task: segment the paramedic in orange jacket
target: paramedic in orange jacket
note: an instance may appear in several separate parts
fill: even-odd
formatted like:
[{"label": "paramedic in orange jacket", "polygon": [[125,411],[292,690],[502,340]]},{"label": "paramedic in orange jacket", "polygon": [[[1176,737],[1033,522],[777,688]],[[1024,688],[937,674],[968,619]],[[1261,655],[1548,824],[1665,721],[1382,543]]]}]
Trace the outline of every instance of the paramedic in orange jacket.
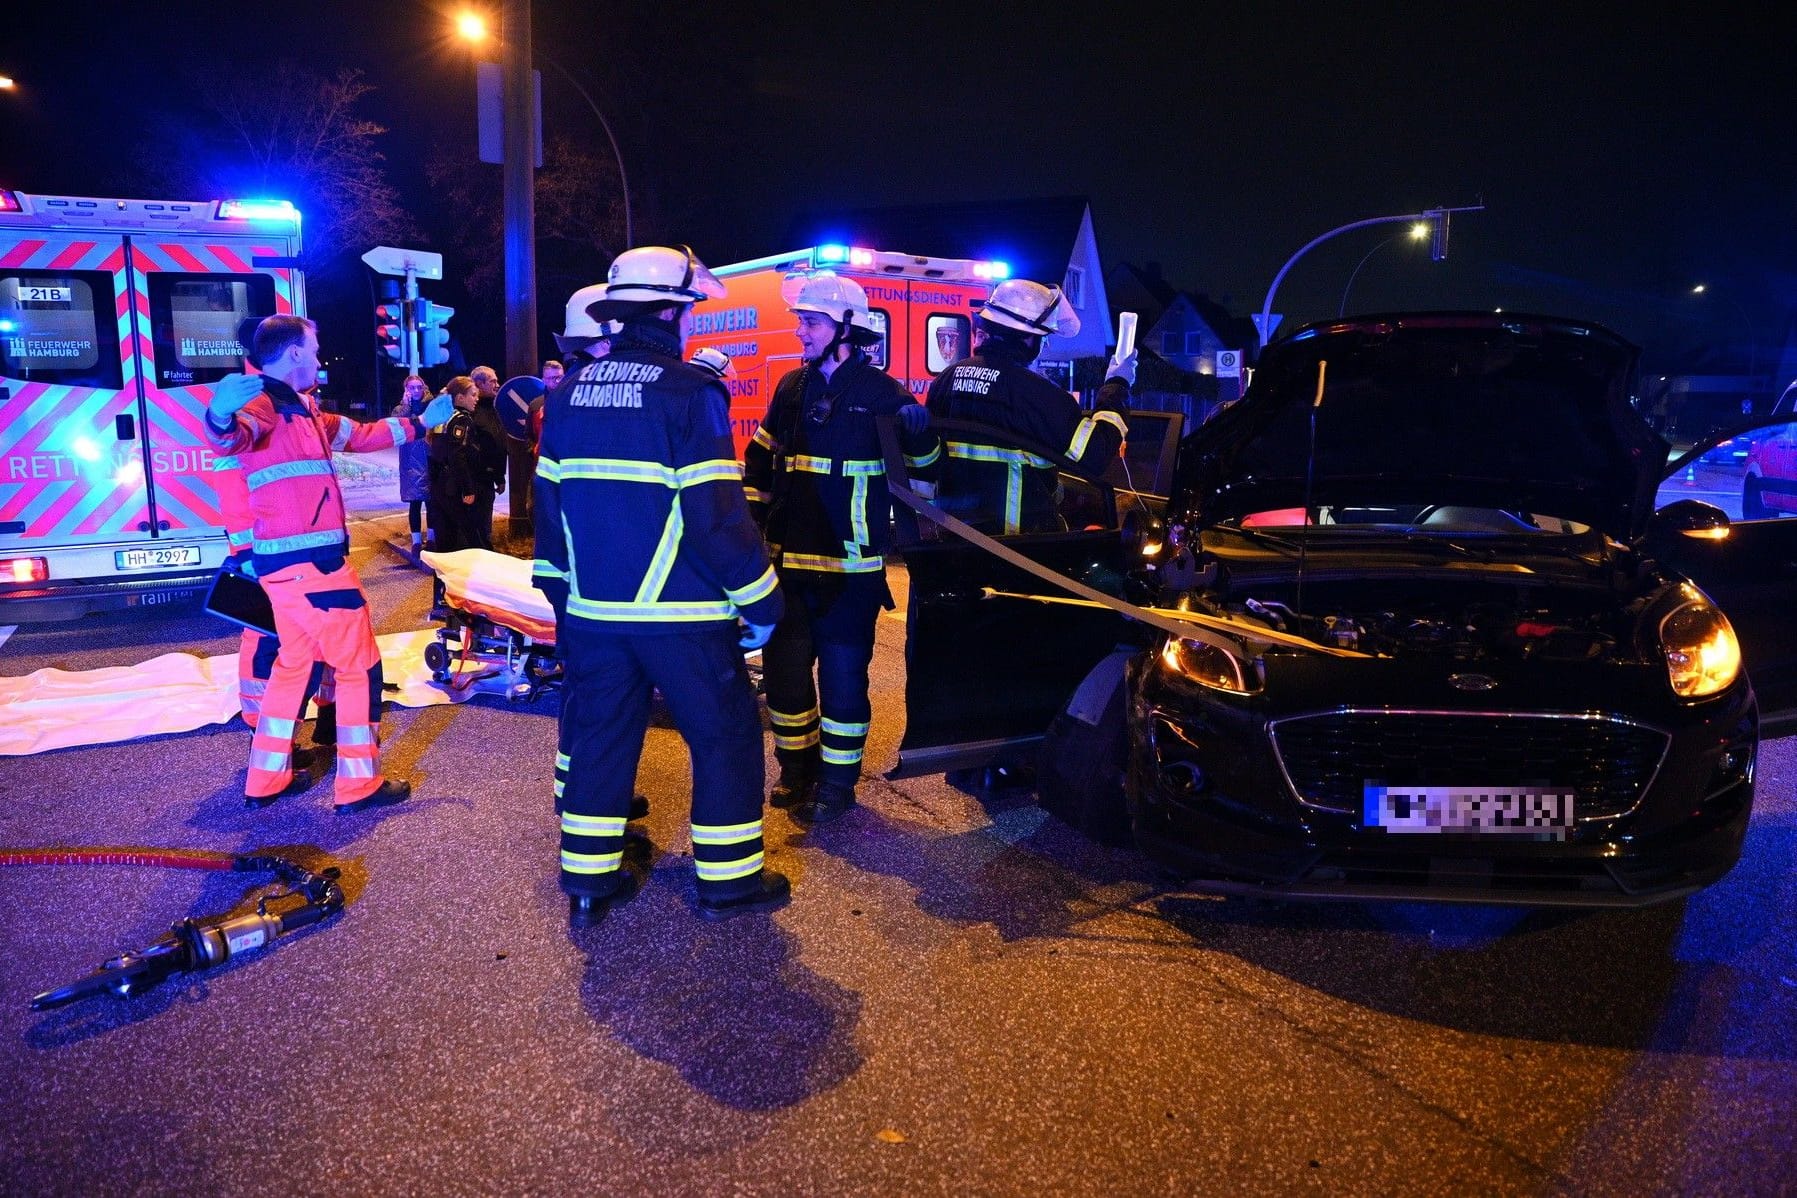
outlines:
[{"label": "paramedic in orange jacket", "polygon": [[336,670],[338,755],[334,798],[338,812],[403,801],[410,793],[409,782],[382,778],[377,742],[383,677],[365,596],[347,557],[349,548],[342,501],[331,461],[332,451],[365,452],[415,440],[441,411],[435,400],[421,420],[392,417],[366,426],[320,410],[304,392],[316,384],[319,366],[316,326],[304,318],[276,314],[256,326],[252,357],[262,376],[229,375],[217,382],[205,419],[220,451],[238,456],[247,483],[256,572],[273,609],[280,646],[252,744],[244,794],[252,804],[296,791],[291,754],[296,723],[324,665]]},{"label": "paramedic in orange jacket", "polygon": [[[220,516],[229,541],[228,567],[250,579],[257,578],[252,555],[253,519],[250,513],[247,487],[239,460],[234,456],[218,456],[211,463]],[[267,685],[279,650],[278,638],[246,627],[241,634],[238,668],[240,711],[244,722],[253,730],[257,726]],[[334,672],[325,667],[315,698],[318,711],[312,735],[314,745],[335,745]],[[301,750],[295,752],[294,769],[305,770],[311,762],[308,754]]]}]

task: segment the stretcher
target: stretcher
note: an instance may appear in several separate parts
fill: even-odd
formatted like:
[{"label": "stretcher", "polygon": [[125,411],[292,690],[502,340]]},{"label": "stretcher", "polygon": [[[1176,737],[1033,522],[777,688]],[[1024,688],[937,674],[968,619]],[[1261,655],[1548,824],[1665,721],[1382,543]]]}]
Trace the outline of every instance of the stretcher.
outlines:
[{"label": "stretcher", "polygon": [[[556,653],[554,614],[542,592],[531,584],[531,562],[484,549],[467,549],[449,553],[423,552],[420,558],[437,573],[443,585],[445,624],[425,647],[424,660],[434,683],[458,698],[471,694],[499,694],[510,700],[532,701],[542,692],[560,687],[564,673]],[[757,693],[764,691],[760,649],[745,653],[745,663]]]},{"label": "stretcher", "polygon": [[529,701],[561,684],[562,670],[555,650],[555,616],[542,592],[531,584],[531,562],[485,549],[467,549],[448,553],[424,552],[420,557],[442,580],[445,621],[423,656],[434,683],[457,695],[496,694],[512,701]]}]

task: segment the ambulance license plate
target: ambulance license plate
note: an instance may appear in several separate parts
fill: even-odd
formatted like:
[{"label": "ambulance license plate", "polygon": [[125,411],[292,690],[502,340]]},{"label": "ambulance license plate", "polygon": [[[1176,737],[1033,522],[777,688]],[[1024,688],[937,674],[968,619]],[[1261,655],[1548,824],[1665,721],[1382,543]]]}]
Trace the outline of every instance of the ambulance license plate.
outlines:
[{"label": "ambulance license plate", "polygon": [[200,549],[196,546],[171,546],[122,550],[115,552],[116,569],[125,570],[150,570],[200,564]]},{"label": "ambulance license plate", "polygon": [[1365,826],[1394,834],[1501,835],[1563,841],[1574,826],[1574,791],[1545,788],[1509,787],[1392,786],[1368,782],[1363,790]]}]

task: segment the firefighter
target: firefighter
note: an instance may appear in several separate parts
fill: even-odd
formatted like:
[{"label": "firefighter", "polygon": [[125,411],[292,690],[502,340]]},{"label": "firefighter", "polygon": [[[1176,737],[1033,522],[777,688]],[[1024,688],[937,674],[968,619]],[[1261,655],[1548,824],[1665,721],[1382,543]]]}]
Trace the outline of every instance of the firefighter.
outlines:
[{"label": "firefighter", "polygon": [[221,452],[238,457],[247,483],[255,570],[274,611],[280,646],[252,742],[245,796],[253,804],[302,790],[310,781],[294,774],[292,755],[295,725],[325,665],[335,669],[338,685],[337,756],[334,798],[338,813],[401,801],[410,795],[409,783],[380,774],[378,740],[383,676],[365,596],[349,563],[343,504],[331,461],[332,451],[361,452],[386,448],[422,437],[426,425],[445,419],[441,397],[427,407],[422,420],[392,417],[366,426],[320,410],[304,392],[316,384],[319,367],[315,324],[293,315],[264,318],[254,333],[252,358],[261,376],[228,375],[216,385],[205,416],[207,428]]},{"label": "firefighter", "polygon": [[743,649],[763,645],[783,607],[778,582],[742,496],[741,467],[733,458],[726,391],[719,381],[680,360],[694,303],[724,295],[723,287],[688,249],[653,246],[628,249],[612,263],[601,299],[587,307],[593,321],[621,321],[608,356],[571,367],[562,387],[548,397],[535,490],[536,559],[532,577],[557,614],[558,648],[563,661],[567,778],[560,804],[561,887],[570,897],[570,924],[588,927],[631,893],[636,881],[622,866],[625,825],[654,691],[659,690],[692,757],[692,832],[699,914],[712,920],[781,905],[791,890],[786,878],[764,868],[761,811],[762,746],[758,706],[744,667]]},{"label": "firefighter", "polygon": [[[220,456],[213,459],[214,482],[220,514],[230,547],[226,567],[253,580],[256,576],[253,555],[253,519],[250,513],[247,486],[239,460],[233,456]],[[279,651],[278,637],[245,627],[241,636],[238,663],[240,711],[245,723],[254,731],[257,725],[271,672]],[[322,672],[316,696],[317,713],[312,732],[312,743],[319,746],[336,744],[334,674],[327,666]],[[313,755],[304,750],[295,750],[293,761],[296,775],[309,770]]]},{"label": "firefighter", "polygon": [[876,417],[898,418],[902,453],[921,481],[933,478],[941,454],[926,411],[897,381],[871,363],[866,350],[881,340],[862,287],[851,279],[827,272],[788,278],[787,297],[804,363],[781,379],[745,455],[745,491],[767,538],[787,598],[786,610],[763,655],[764,677],[780,775],[768,799],[806,823],[828,822],[852,808],[871,717],[868,674],[879,610],[894,606],[883,568],[891,505]]},{"label": "firefighter", "polygon": [[939,503],[984,531],[1003,534],[1059,530],[1059,466],[1036,450],[1046,450],[1068,458],[1079,475],[1098,480],[1119,450],[1127,431],[1124,417],[1136,371],[1136,352],[1110,362],[1094,411],[1084,412],[1078,400],[1029,368],[1047,335],[1074,336],[1081,325],[1060,289],[1020,278],[997,283],[975,319],[974,354],[945,368],[931,384],[925,401],[934,418],[980,423],[1014,435],[1025,447],[990,442],[959,433],[946,440]]}]

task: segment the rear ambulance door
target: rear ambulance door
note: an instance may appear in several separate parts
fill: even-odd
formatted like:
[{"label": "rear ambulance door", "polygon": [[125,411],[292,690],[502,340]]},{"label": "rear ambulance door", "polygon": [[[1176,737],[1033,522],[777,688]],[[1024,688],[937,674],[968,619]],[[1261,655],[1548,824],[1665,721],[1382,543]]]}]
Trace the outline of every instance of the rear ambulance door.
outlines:
[{"label": "rear ambulance door", "polygon": [[244,369],[237,331],[243,320],[294,311],[303,305],[289,248],[279,236],[209,232],[198,234],[136,234],[129,237],[131,302],[139,316],[138,339],[145,407],[144,447],[150,469],[150,498],[157,535],[173,539],[215,533],[221,527],[216,492],[211,480],[212,445],[204,426],[205,406],[219,377]]},{"label": "rear ambulance door", "polygon": [[911,393],[922,401],[933,378],[954,361],[972,354],[972,319],[986,293],[986,286],[916,279],[909,287],[906,315],[894,344],[895,376],[906,382]]},{"label": "rear ambulance door", "polygon": [[52,231],[0,227],[0,384],[9,392],[0,414],[0,556],[47,554],[52,581],[108,576],[115,572],[110,552],[83,548],[104,543],[148,542],[152,526],[145,467],[126,245],[119,234]]}]

